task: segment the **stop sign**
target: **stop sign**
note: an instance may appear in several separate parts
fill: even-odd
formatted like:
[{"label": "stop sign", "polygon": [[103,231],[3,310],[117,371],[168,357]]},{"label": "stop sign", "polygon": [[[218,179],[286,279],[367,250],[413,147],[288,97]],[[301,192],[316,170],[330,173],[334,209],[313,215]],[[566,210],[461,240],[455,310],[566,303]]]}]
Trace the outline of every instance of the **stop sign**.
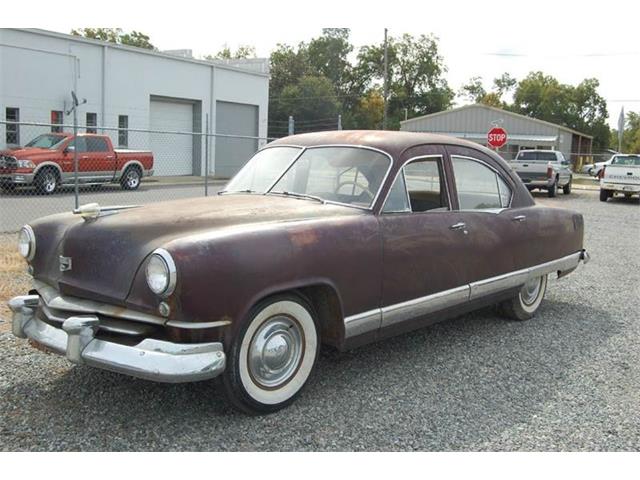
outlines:
[{"label": "stop sign", "polygon": [[487,141],[490,146],[496,149],[501,147],[507,143],[507,131],[500,127],[494,127],[488,132],[487,137]]}]

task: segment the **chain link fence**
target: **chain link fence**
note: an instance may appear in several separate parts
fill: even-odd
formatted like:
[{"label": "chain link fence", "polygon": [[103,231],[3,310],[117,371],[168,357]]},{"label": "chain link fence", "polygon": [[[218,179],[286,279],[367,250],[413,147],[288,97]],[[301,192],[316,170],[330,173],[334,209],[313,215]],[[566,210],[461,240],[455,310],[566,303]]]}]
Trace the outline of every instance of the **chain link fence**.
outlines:
[{"label": "chain link fence", "polygon": [[226,182],[255,152],[270,140],[263,137],[192,132],[169,131],[84,125],[78,128],[78,137],[74,137],[74,126],[45,123],[0,121],[0,232],[15,232],[23,225],[39,217],[73,210],[79,205],[96,202],[102,205],[135,205],[215,194]]}]

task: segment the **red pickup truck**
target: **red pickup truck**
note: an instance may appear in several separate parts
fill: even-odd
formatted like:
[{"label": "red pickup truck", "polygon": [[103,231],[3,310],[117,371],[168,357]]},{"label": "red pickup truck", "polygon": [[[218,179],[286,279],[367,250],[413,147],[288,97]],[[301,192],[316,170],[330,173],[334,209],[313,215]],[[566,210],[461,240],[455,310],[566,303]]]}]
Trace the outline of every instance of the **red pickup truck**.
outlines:
[{"label": "red pickup truck", "polygon": [[90,184],[120,183],[124,190],[134,190],[138,188],[142,177],[153,175],[153,152],[114,149],[109,137],[105,135],[86,134],[75,136],[65,133],[47,133],[37,137],[22,148],[11,150],[0,151],[0,188],[9,189],[19,186],[34,185],[40,193],[53,194],[60,185],[73,184],[75,180],[74,157],[74,148],[77,152],[78,164],[78,182],[85,185]]}]

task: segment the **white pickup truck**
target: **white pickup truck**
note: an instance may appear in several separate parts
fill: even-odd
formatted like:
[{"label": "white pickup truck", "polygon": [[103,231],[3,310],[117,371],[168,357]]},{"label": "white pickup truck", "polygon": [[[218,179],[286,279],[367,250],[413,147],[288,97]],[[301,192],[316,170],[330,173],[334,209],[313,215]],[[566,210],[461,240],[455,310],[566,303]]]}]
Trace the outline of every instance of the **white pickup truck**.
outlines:
[{"label": "white pickup truck", "polygon": [[611,159],[611,163],[603,168],[599,173],[600,183],[600,200],[604,202],[611,198],[617,193],[623,194],[627,197],[634,195],[640,195],[640,155],[617,154]]},{"label": "white pickup truck", "polygon": [[560,151],[552,150],[521,150],[513,161],[509,162],[511,167],[520,178],[529,190],[538,189],[547,190],[548,197],[555,197],[557,193],[558,188],[562,188],[564,194],[569,194],[571,191],[572,179],[572,171],[569,163]]}]

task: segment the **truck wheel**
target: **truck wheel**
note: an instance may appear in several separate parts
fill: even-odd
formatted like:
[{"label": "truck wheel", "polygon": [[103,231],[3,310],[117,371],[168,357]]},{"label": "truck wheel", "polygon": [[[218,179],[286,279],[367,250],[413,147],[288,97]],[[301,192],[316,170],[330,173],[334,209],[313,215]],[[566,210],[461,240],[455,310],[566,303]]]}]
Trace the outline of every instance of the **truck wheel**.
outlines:
[{"label": "truck wheel", "polygon": [[612,192],[608,190],[602,189],[600,189],[600,201],[605,202],[610,198],[612,197]]},{"label": "truck wheel", "polygon": [[231,404],[241,411],[252,414],[269,413],[279,410],[292,403],[299,394],[310,375],[318,356],[320,344],[312,307],[300,297],[293,295],[279,295],[258,304],[250,313],[246,322],[232,344],[227,359],[227,366],[222,377],[226,395]]},{"label": "truck wheel", "polygon": [[502,314],[507,317],[514,320],[521,321],[527,320],[533,317],[537,311],[542,301],[546,291],[548,275],[544,275],[530,279],[521,289],[515,297],[500,304],[499,308]]},{"label": "truck wheel", "polygon": [[141,179],[141,173],[139,168],[135,166],[130,166],[124,173],[121,179],[121,187],[125,190],[135,190],[139,187]]},{"label": "truck wheel", "polygon": [[59,180],[58,173],[54,169],[50,168],[43,168],[36,176],[34,183],[36,187],[37,193],[48,195],[53,194],[57,189],[59,185]]},{"label": "truck wheel", "polygon": [[548,187],[547,192],[548,197],[551,198],[556,197],[557,193],[557,187],[558,185],[557,178],[554,183],[551,187]]},{"label": "truck wheel", "polygon": [[572,178],[571,176],[567,184],[563,186],[563,194],[566,195],[570,194],[571,193],[572,185]]}]

